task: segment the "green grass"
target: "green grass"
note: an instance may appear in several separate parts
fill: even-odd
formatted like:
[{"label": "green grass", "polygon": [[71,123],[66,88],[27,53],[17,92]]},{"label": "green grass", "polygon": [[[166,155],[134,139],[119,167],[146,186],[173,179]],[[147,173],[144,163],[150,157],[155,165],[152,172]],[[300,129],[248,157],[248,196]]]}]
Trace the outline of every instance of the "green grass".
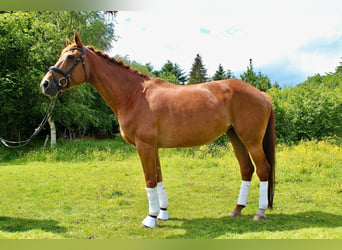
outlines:
[{"label": "green grass", "polygon": [[342,238],[342,145],[326,142],[302,142],[298,145],[292,146],[279,145],[277,149],[276,189],[273,211],[267,211],[267,221],[260,223],[252,220],[258,205],[258,179],[254,176],[249,197],[249,204],[244,210],[244,216],[240,218],[230,218],[229,214],[235,205],[241,182],[238,165],[230,145],[224,148],[211,145],[193,149],[161,149],[160,153],[164,179],[170,203],[169,207],[170,221],[158,222],[158,228],[146,229],[140,225],[148,210],[142,167],[134,148],[118,138],[114,140],[59,142],[58,147],[45,149],[35,145],[19,150],[0,149],[0,238],[61,239],[141,239],[145,238],[160,239],[243,239],[250,238],[305,239],[310,238],[319,239]]}]

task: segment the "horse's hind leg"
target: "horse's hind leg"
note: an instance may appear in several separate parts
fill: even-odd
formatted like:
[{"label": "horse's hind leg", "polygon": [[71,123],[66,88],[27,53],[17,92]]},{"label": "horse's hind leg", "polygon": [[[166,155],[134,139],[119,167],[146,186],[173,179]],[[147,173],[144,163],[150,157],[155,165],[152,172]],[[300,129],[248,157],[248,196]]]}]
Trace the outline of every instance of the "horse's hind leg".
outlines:
[{"label": "horse's hind leg", "polygon": [[268,205],[268,185],[270,166],[266,158],[262,145],[262,143],[258,143],[256,144],[248,145],[248,148],[251,155],[256,166],[256,172],[258,176],[260,181],[259,192],[259,209],[256,214],[254,218],[254,220],[261,220],[266,219],[265,210],[267,209]]},{"label": "horse's hind leg", "polygon": [[252,163],[248,152],[245,146],[235,132],[233,128],[231,128],[226,132],[229,139],[233,146],[235,154],[238,160],[240,167],[240,171],[242,179],[239,195],[236,207],[234,209],[229,216],[234,217],[241,216],[241,211],[247,204],[247,202],[251,180],[254,171],[254,167]]}]

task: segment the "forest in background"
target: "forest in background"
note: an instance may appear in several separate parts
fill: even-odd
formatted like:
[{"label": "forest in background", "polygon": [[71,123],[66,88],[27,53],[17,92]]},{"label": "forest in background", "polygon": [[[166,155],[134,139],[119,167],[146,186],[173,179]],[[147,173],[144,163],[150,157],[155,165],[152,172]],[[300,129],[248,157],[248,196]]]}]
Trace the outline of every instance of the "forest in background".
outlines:
[{"label": "forest in background", "polygon": [[[74,31],[78,31],[84,44],[91,44],[102,51],[108,51],[115,40],[115,12],[101,12],[97,11],[83,12],[31,11],[33,12],[0,12],[0,136],[9,139],[24,139],[32,133],[43,117],[48,105],[49,100],[40,93],[39,84],[49,66],[54,65],[62,48],[65,48],[65,37],[72,37]],[[247,66],[246,71],[239,76],[235,76],[233,72],[219,64],[215,76],[208,76],[202,57],[197,53],[189,75],[185,74],[177,63],[167,61],[160,70],[154,69],[152,63],[142,64],[121,55],[116,57],[137,70],[148,75],[161,78],[175,84],[195,84],[200,82],[224,79],[235,77],[240,78],[272,96],[276,116],[277,136],[278,142],[295,143],[301,140],[322,139],[329,137],[342,137],[342,64],[336,66],[336,71],[320,75],[308,76],[307,80],[293,87],[281,86],[276,82],[272,83],[265,73],[254,71],[252,58]],[[58,138],[93,137],[111,137],[118,133],[118,123],[115,116],[92,86],[85,84],[60,95],[53,116],[57,129]],[[44,137],[50,132],[47,126],[40,136]]]}]

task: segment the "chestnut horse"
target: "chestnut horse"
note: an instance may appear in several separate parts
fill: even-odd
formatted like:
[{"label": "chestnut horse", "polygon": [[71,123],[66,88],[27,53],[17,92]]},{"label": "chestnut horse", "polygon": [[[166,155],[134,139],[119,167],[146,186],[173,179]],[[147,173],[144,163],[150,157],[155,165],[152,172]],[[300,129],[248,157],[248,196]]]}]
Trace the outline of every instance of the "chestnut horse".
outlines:
[{"label": "chestnut horse", "polygon": [[147,195],[149,204],[149,213],[142,223],[145,227],[153,227],[157,225],[157,219],[168,220],[168,200],[163,182],[161,168],[158,153],[158,148],[191,147],[202,145],[211,142],[226,133],[232,144],[239,163],[242,180],[237,204],[229,216],[236,217],[241,215],[241,210],[246,206],[251,179],[255,168],[260,181],[259,194],[259,208],[253,219],[262,220],[266,218],[265,211],[267,207],[272,209],[275,179],[275,133],[274,114],[270,97],[252,86],[240,80],[233,79],[209,82],[186,86],[178,86],[157,78],[149,77],[134,70],[120,62],[89,46],[84,46],[76,32],[72,43],[67,39],[67,44],[55,66],[51,67],[43,79],[40,86],[44,95],[55,96],[60,92],[87,81],[94,86],[114,112],[119,121],[121,134],[124,139],[135,146],[141,160],[145,178]]}]

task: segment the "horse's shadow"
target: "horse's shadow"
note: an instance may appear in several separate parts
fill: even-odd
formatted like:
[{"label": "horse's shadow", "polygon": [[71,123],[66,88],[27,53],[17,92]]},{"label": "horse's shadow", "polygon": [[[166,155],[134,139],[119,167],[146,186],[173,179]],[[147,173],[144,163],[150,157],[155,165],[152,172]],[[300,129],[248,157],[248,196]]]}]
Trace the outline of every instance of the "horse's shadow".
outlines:
[{"label": "horse's shadow", "polygon": [[248,215],[237,218],[232,218],[228,216],[219,218],[203,218],[195,219],[175,218],[171,219],[182,222],[181,226],[171,226],[177,229],[185,230],[185,234],[179,235],[173,235],[168,237],[169,239],[186,238],[197,239],[195,238],[208,239],[212,239],[229,234],[241,234],[251,232],[276,232],[296,230],[304,228],[333,228],[342,226],[342,216],[318,211],[312,211],[286,215],[284,214],[273,214],[267,215],[267,220],[263,222],[258,222],[252,221],[254,215]]},{"label": "horse's shadow", "polygon": [[14,233],[19,232],[23,232],[32,230],[36,229],[41,230],[46,232],[57,233],[64,233],[67,231],[65,227],[58,226],[59,222],[52,220],[43,220],[27,219],[21,218],[5,217],[1,216],[3,217],[0,217],[0,231],[4,231]]}]

